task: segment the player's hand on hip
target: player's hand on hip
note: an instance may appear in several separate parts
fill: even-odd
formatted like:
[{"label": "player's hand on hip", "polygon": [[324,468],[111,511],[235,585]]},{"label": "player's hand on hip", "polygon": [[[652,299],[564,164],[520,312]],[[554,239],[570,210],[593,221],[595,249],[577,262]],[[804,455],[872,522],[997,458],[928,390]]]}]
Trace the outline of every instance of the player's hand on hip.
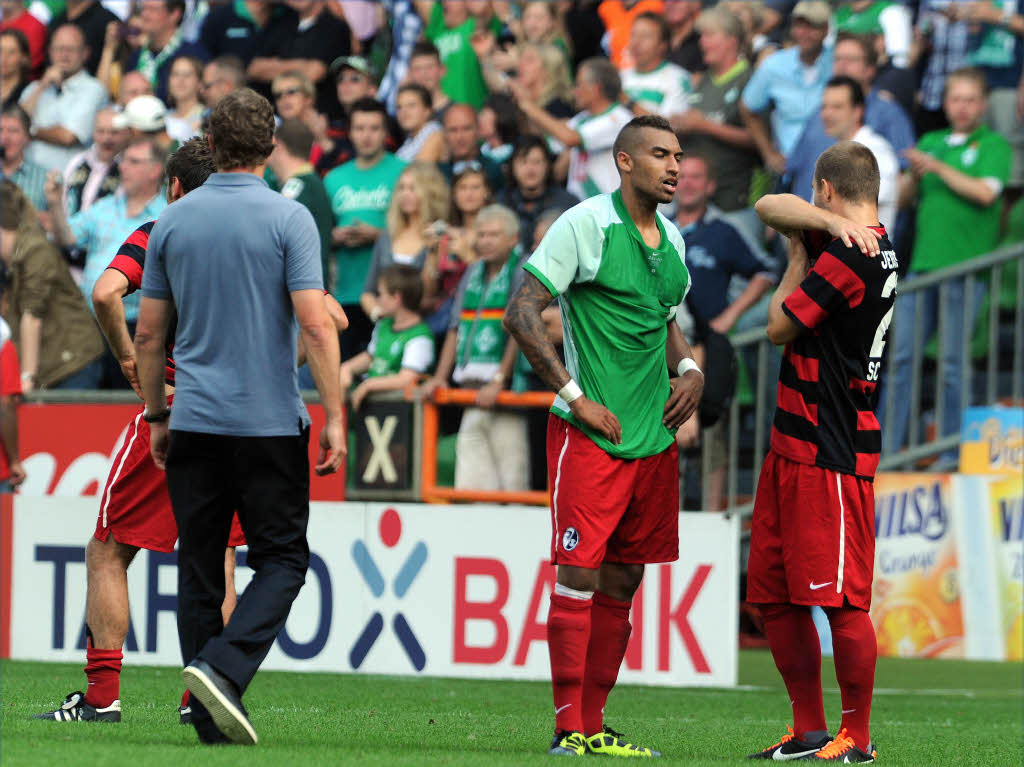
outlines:
[{"label": "player's hand on hip", "polygon": [[156,466],[162,471],[166,470],[166,461],[169,443],[169,429],[167,421],[150,424],[150,443],[151,455]]},{"label": "player's hand on hip", "polygon": [[689,419],[696,409],[700,401],[704,386],[704,377],[702,373],[696,370],[689,370],[683,376],[670,379],[671,392],[664,409],[663,422],[669,429],[675,430]]},{"label": "player's hand on hip", "polygon": [[321,431],[319,437],[319,450],[315,473],[319,476],[323,476],[337,472],[340,468],[347,454],[347,445],[344,424],[339,419],[335,421],[329,421]]},{"label": "player's hand on hip", "polygon": [[858,247],[866,256],[875,257],[880,254],[881,248],[879,244],[882,234],[876,230],[837,215],[830,217],[829,232],[832,236],[840,239],[848,247]]},{"label": "player's hand on hip", "polygon": [[622,440],[622,431],[620,423],[616,416],[604,406],[583,396],[570,403],[570,409],[578,421],[604,437],[614,444],[620,444]]}]

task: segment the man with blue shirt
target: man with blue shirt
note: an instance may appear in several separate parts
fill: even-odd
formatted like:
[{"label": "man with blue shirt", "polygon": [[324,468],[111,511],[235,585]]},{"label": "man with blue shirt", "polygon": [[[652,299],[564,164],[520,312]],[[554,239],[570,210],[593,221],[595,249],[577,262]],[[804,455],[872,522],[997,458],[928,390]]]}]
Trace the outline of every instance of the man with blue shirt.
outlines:
[{"label": "man with blue shirt", "polygon": [[[781,174],[807,120],[816,109],[832,68],[832,52],[824,46],[829,24],[830,6],[820,0],[800,0],[793,9],[791,32],[795,45],[773,53],[758,67],[744,89],[742,97],[742,113],[766,166]],[[761,115],[771,107],[770,130]]]},{"label": "man with blue shirt", "polygon": [[[121,245],[139,226],[158,217],[168,203],[162,191],[166,154],[152,138],[141,137],[132,141],[124,151],[119,164],[121,180],[117,191],[98,200],[89,208],[68,217],[64,205],[64,192],[59,173],[51,172],[44,189],[48,204],[55,243],[60,247],[80,249],[86,253],[84,269],[80,286],[88,304],[92,309],[92,294],[95,283]],[[104,357],[104,379],[107,385],[117,388],[129,388],[116,360],[108,351]],[[135,294],[124,298],[125,317],[130,329],[134,329],[139,310],[139,297]]]},{"label": "man with blue shirt", "polygon": [[[852,77],[861,87],[865,95],[863,123],[886,140],[900,158],[905,150],[913,148],[915,141],[914,130],[909,118],[897,102],[872,87],[876,71],[876,54],[869,38],[844,33],[839,35],[835,44],[833,58],[833,75]],[[791,191],[808,202],[812,202],[814,165],[820,154],[838,141],[827,132],[819,109],[808,121],[792,153],[787,157],[786,174],[790,181]],[[893,219],[881,221],[890,229],[894,228],[897,222]],[[906,161],[902,160],[901,167],[906,168]]]},{"label": "man with blue shirt", "polygon": [[[158,467],[167,469],[168,488],[179,534],[178,629],[185,669],[182,675],[191,694],[192,722],[202,743],[257,743],[241,698],[277,636],[304,581],[309,555],[306,533],[309,511],[309,418],[298,391],[296,326],[326,413],[326,425],[321,434],[317,474],[336,472],[345,454],[337,333],[324,301],[319,236],[311,214],[303,205],[271,191],[261,177],[273,147],[274,115],[271,103],[248,88],[226,95],[211,112],[208,133],[218,172],[162,215],[151,232],[142,282],[143,295],[135,341],[139,378],[146,402],[145,421],[151,425],[151,452]],[[249,545],[248,565],[256,571],[225,628],[219,608],[225,592],[223,557],[235,508]],[[166,341],[176,316],[174,430],[164,386]]]}]

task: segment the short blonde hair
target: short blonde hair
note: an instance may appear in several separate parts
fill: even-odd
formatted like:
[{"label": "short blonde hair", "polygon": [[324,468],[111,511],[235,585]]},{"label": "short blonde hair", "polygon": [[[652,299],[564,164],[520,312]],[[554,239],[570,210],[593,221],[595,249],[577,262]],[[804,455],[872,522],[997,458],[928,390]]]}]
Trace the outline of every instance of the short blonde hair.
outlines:
[{"label": "short blonde hair", "polygon": [[[448,220],[451,197],[449,186],[437,166],[431,163],[417,161],[408,165],[399,176],[399,181],[407,175],[411,176],[416,186],[420,202],[419,213],[420,221],[424,226],[438,220]],[[386,221],[389,234],[394,237],[404,223],[397,196],[393,194],[386,216]]]},{"label": "short blonde hair", "polygon": [[287,70],[274,78],[271,84],[272,93],[283,81],[291,81],[296,82],[304,95],[312,98],[315,94],[315,88],[313,83],[305,73],[299,70]]}]

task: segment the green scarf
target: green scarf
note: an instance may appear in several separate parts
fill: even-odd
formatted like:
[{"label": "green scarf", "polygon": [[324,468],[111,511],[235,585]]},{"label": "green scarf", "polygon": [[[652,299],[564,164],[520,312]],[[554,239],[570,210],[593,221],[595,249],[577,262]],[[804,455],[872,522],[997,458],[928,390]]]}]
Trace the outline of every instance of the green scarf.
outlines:
[{"label": "green scarf", "polygon": [[457,337],[457,365],[461,367],[472,363],[499,364],[504,352],[506,335],[501,323],[509,298],[513,279],[519,260],[518,249],[514,249],[506,263],[489,283],[485,283],[487,265],[481,261],[469,267]]},{"label": "green scarf", "polygon": [[148,46],[144,46],[140,53],[137,66],[137,70],[146,77],[154,89],[157,87],[159,69],[177,50],[182,45],[182,34],[179,28],[164,47],[154,56]]}]

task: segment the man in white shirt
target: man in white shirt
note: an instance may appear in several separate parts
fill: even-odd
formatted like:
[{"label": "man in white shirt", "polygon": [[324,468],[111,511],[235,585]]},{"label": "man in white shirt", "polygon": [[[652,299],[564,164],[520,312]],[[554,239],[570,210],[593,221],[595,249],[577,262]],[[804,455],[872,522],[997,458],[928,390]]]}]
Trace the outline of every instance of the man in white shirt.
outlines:
[{"label": "man in white shirt", "polygon": [[878,211],[881,225],[888,227],[894,227],[897,209],[900,167],[898,159],[890,143],[864,123],[864,112],[865,96],[860,84],[850,77],[840,76],[831,79],[826,85],[822,100],[821,117],[825,132],[839,141],[850,140],[863,144],[870,149],[878,164],[880,175],[880,183],[878,199]]},{"label": "man in white shirt", "polygon": [[28,160],[48,170],[63,170],[74,156],[91,142],[96,112],[107,103],[107,92],[101,83],[84,70],[89,53],[83,32],[75,24],[67,24],[54,31],[50,41],[49,52],[51,64],[40,80],[29,85],[20,98],[20,104],[32,119],[31,133],[33,140],[26,154]]},{"label": "man in white shirt", "polygon": [[556,165],[556,177],[560,168],[565,169],[564,161],[568,160],[567,190],[581,200],[603,193],[610,193],[619,186],[619,178],[612,150],[616,138],[621,130],[633,117],[632,113],[620,103],[621,83],[619,72],[610,61],[604,58],[596,57],[583,61],[579,66],[574,87],[574,101],[582,111],[567,121],[553,117],[540,105],[530,100],[528,94],[513,80],[510,84],[510,91],[521,111],[550,137],[566,148]]},{"label": "man in white shirt", "polygon": [[661,13],[647,12],[638,15],[633,23],[628,47],[635,66],[621,72],[623,90],[630,100],[628,104],[635,115],[651,113],[670,119],[687,111],[689,99],[692,88],[690,75],[685,69],[667,60],[671,36],[671,30]]}]

